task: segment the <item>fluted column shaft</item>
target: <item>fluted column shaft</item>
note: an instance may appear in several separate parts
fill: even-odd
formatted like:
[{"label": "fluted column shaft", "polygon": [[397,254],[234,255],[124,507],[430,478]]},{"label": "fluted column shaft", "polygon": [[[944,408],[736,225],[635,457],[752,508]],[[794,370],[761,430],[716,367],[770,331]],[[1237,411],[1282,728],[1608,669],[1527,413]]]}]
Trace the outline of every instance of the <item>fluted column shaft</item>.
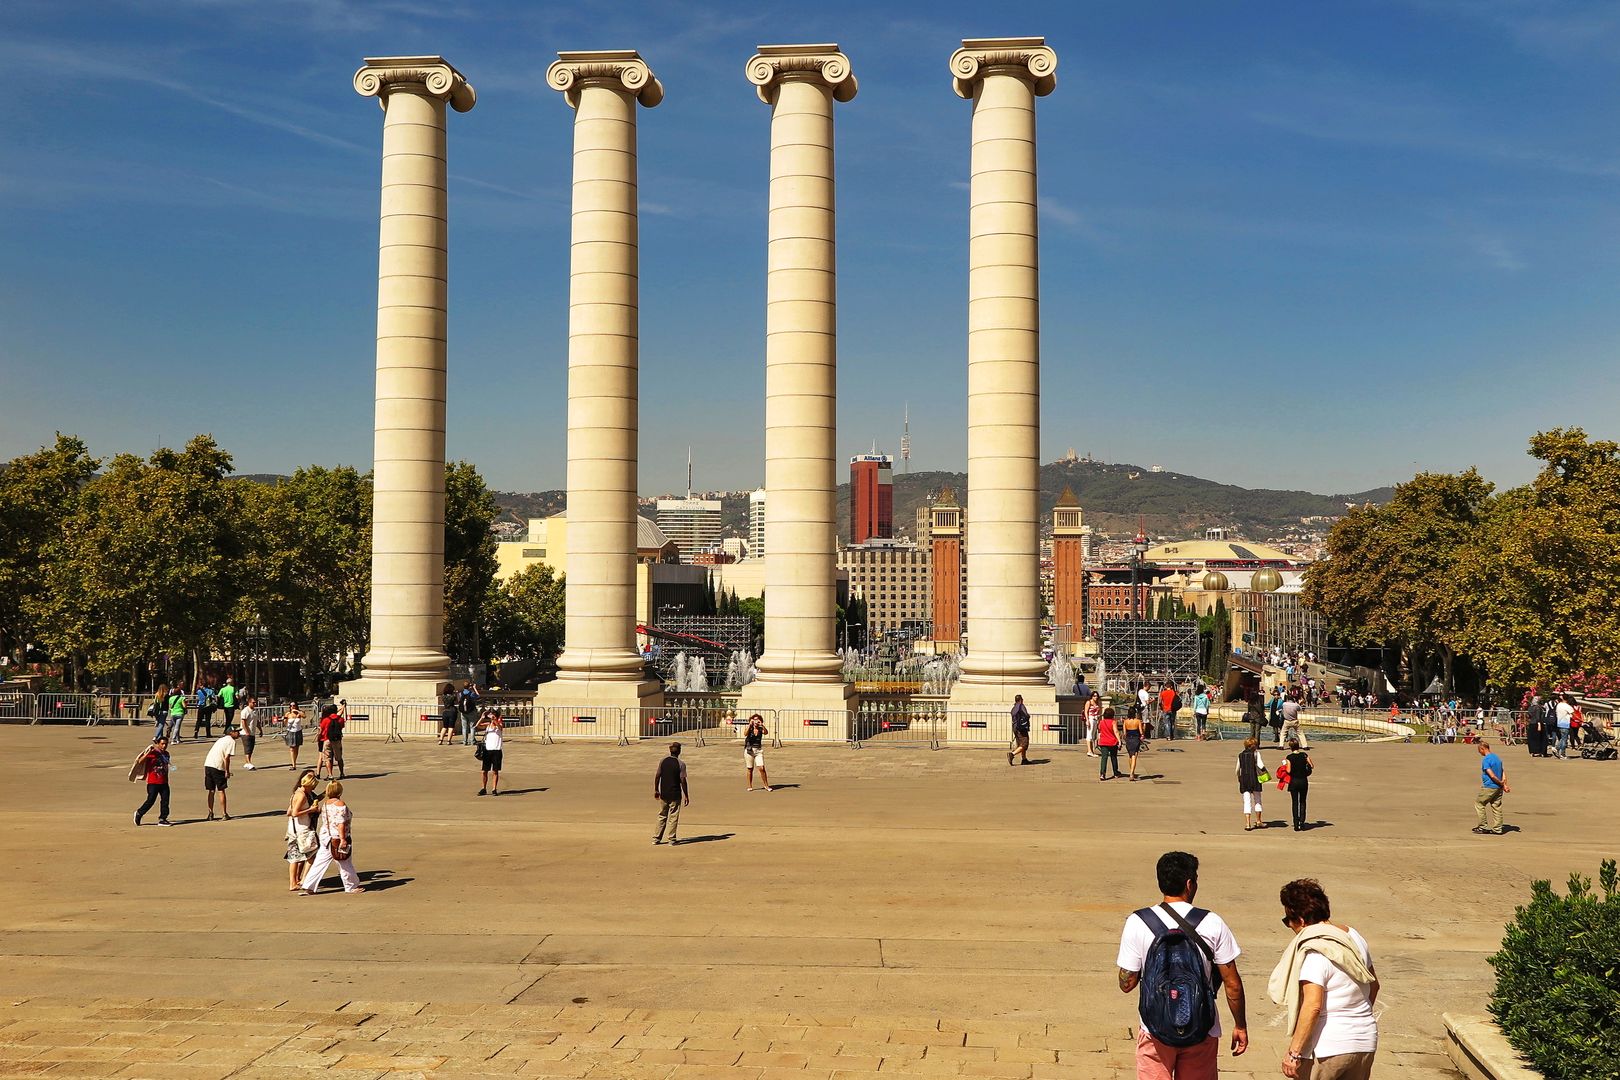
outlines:
[{"label": "fluted column shaft", "polygon": [[[1035,128],[1035,96],[1050,90],[1055,56],[1036,38],[1014,42],[968,43],[953,61],[958,93],[969,93],[973,102],[968,317],[968,527],[966,536],[968,656],[963,661],[962,683],[1010,686],[1043,684],[1045,667],[1040,655],[1040,612],[1038,510],[1039,478],[1039,278]],[[966,53],[975,61],[967,79],[959,61]]]},{"label": "fluted column shaft", "polygon": [[637,104],[656,105],[662,90],[635,53],[619,54],[563,54],[547,75],[575,109],[568,371],[567,524],[565,647],[558,661],[559,683],[641,683],[644,665],[635,639],[638,443],[638,273]]},{"label": "fluted column shaft", "polygon": [[765,650],[757,665],[761,681],[840,681],[841,662],[836,653],[836,464],[836,276],[832,89],[815,73],[788,75],[776,83],[771,125],[766,314],[766,463]]},{"label": "fluted column shaft", "polygon": [[472,89],[440,57],[369,59],[354,80],[359,93],[379,97],[384,110],[377,316],[370,647],[362,662],[366,683],[384,693],[391,683],[433,681],[449,676],[449,660],[444,648],[444,577],[447,233],[446,102],[465,112],[473,105]]}]

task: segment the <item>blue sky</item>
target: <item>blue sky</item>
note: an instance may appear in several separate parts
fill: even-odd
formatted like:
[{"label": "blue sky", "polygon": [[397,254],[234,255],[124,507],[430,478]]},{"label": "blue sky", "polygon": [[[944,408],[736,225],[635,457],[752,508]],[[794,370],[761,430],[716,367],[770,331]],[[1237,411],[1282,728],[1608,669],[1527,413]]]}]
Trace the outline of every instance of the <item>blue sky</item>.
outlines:
[{"label": "blue sky", "polygon": [[370,461],[380,111],[349,82],[363,55],[442,53],[478,88],[478,108],[451,118],[450,456],[474,460],[495,487],[529,490],[563,486],[570,111],[542,77],[557,49],[639,48],[667,88],[665,104],[641,114],[642,280],[642,491],[682,487],[687,444],[695,446],[699,487],[749,487],[762,482],[764,241],[769,114],[742,73],[757,42],[837,41],[851,57],[862,92],[838,111],[840,283],[840,454],[897,447],[903,403],[911,403],[914,469],[964,467],[968,104],[952,95],[946,63],[961,37],[1045,34],[1059,54],[1058,90],[1040,102],[1044,356],[1043,458],[1078,451],[1253,485],[1348,491],[1471,463],[1502,484],[1531,475],[1524,443],[1536,429],[1571,423],[1612,438],[1620,402],[1620,5],[1536,0],[1389,0],[1363,3],[929,4],[470,3],[453,0],[174,0],[115,3],[10,0],[0,8],[0,64],[11,91],[0,100],[0,460],[73,430],[101,453],[149,450],[212,429],[246,472]]}]

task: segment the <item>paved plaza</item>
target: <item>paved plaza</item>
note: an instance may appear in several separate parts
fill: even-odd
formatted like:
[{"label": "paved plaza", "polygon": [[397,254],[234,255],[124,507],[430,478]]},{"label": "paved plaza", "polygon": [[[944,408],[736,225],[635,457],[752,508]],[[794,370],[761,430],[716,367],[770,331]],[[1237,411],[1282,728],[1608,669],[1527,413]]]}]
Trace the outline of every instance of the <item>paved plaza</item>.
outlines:
[{"label": "paved plaza", "polygon": [[1607,763],[1536,761],[1509,749],[1508,836],[1471,835],[1479,758],[1470,746],[1329,744],[1317,748],[1309,833],[1286,830],[1287,796],[1268,788],[1269,831],[1244,834],[1232,773],[1236,742],[1160,744],[1142,758],[1146,782],[1098,784],[1093,760],[1068,750],[1033,753],[1037,765],[1013,769],[994,751],[788,747],[766,754],[778,791],[746,793],[736,744],[687,745],[692,791],[679,848],[652,847],[652,772],[663,745],[539,745],[520,735],[508,738],[504,796],[481,799],[470,748],[349,740],[357,863],[371,891],[300,898],[286,893],[282,812],[292,783],[280,742],[261,740],[258,770],[231,780],[232,822],[202,822],[201,744],[178,748],[173,830],[130,824],[142,788],[124,780],[144,730],[4,727],[0,748],[35,775],[7,786],[1,851],[8,884],[0,926],[0,1075],[218,1077],[380,1076],[386,1073],[696,1078],[946,1075],[1041,1078],[1130,1076],[1134,999],[1117,992],[1113,963],[1122,918],[1156,898],[1152,864],[1164,849],[1186,848],[1203,860],[1201,903],[1224,914],[1241,942],[1254,1048],[1226,1071],[1273,1076],[1285,1041],[1264,983],[1285,941],[1276,889],[1294,876],[1322,879],[1336,913],[1369,937],[1384,985],[1380,1075],[1449,1076],[1440,1041],[1442,1011],[1482,1012],[1491,974],[1484,961],[1532,879],[1594,871],[1613,843],[1569,806],[1607,804],[1620,789],[1620,768]]}]

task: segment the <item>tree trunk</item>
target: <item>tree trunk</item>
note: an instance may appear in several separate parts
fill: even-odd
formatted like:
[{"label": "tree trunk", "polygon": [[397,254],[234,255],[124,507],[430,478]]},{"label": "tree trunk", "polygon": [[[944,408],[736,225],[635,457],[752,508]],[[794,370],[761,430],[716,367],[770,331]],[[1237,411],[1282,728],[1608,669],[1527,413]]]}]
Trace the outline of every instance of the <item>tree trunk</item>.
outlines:
[{"label": "tree trunk", "polygon": [[1441,654],[1444,677],[1444,684],[1447,694],[1455,693],[1454,670],[1455,653],[1448,647],[1441,646]]}]

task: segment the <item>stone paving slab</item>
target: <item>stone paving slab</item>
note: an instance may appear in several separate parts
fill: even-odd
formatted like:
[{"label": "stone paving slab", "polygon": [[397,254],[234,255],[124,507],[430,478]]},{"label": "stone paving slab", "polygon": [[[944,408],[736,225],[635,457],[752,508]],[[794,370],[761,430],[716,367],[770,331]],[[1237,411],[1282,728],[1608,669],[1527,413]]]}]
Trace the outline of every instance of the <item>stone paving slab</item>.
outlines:
[{"label": "stone paving slab", "polygon": [[[755,1017],[739,1012],[636,1010],[601,1010],[483,1004],[467,1011],[417,1003],[417,1009],[371,1011],[369,1002],[355,1001],[328,1012],[199,1000],[92,1000],[76,1005],[71,998],[18,998],[0,1004],[0,1076],[103,1077],[254,1077],[308,1080],[324,1075],[352,1078],[499,1076],[754,1080],[950,1076],[1027,1080],[1134,1075],[1132,1037],[1127,1029],[1097,1030],[1083,1024],[927,1022],[925,1018],[864,1015],[861,1023],[820,1024],[814,1017]],[[1443,1054],[1386,1052],[1383,1059],[1412,1080],[1454,1076]],[[1258,1049],[1223,1062],[1223,1074],[1268,1076],[1276,1071],[1277,1056]],[[151,1018],[134,1027],[106,1030],[106,1024],[142,1013]],[[264,1033],[247,1039],[239,1033],[244,1022]]]},{"label": "stone paving slab", "polygon": [[[1606,837],[1565,821],[1570,789],[1600,803],[1620,795],[1620,769],[1604,763],[1535,761],[1509,749],[1508,837],[1470,835],[1478,756],[1467,746],[1333,744],[1316,749],[1312,832],[1242,832],[1232,772],[1235,743],[1158,745],[1143,758],[1144,783],[1097,783],[1093,758],[1042,748],[1030,768],[1009,768],[995,752],[789,747],[770,751],[775,793],[745,793],[736,746],[687,746],[694,800],[681,824],[692,845],[652,848],[650,778],[662,746],[541,745],[518,734],[507,743],[507,797],[476,798],[476,762],[465,748],[350,740],[357,858],[372,892],[296,899],[285,892],[281,812],[293,780],[273,740],[261,743],[260,770],[232,778],[232,822],[202,823],[201,745],[179,748],[173,829],[133,828],[128,817],[141,793],[122,778],[143,730],[3,727],[0,749],[32,769],[30,782],[0,789],[7,904],[0,906],[0,1076],[167,1067],[162,1075],[300,1075],[316,1068],[346,1075],[773,1075],[1013,1075],[1027,1078],[1130,1073],[1132,1000],[1118,994],[1112,968],[1121,920],[1154,897],[1152,863],[1167,848],[1191,849],[1204,861],[1202,902],[1223,913],[1241,939],[1255,1049],[1224,1072],[1273,1075],[1282,1046],[1280,1022],[1262,987],[1287,935],[1277,923],[1276,888],[1296,875],[1321,878],[1340,917],[1369,936],[1384,983],[1380,1074],[1444,1075],[1442,1011],[1479,1012],[1491,978],[1485,962],[1533,878],[1595,872]],[[1266,792],[1270,820],[1285,817],[1282,792]]]}]

